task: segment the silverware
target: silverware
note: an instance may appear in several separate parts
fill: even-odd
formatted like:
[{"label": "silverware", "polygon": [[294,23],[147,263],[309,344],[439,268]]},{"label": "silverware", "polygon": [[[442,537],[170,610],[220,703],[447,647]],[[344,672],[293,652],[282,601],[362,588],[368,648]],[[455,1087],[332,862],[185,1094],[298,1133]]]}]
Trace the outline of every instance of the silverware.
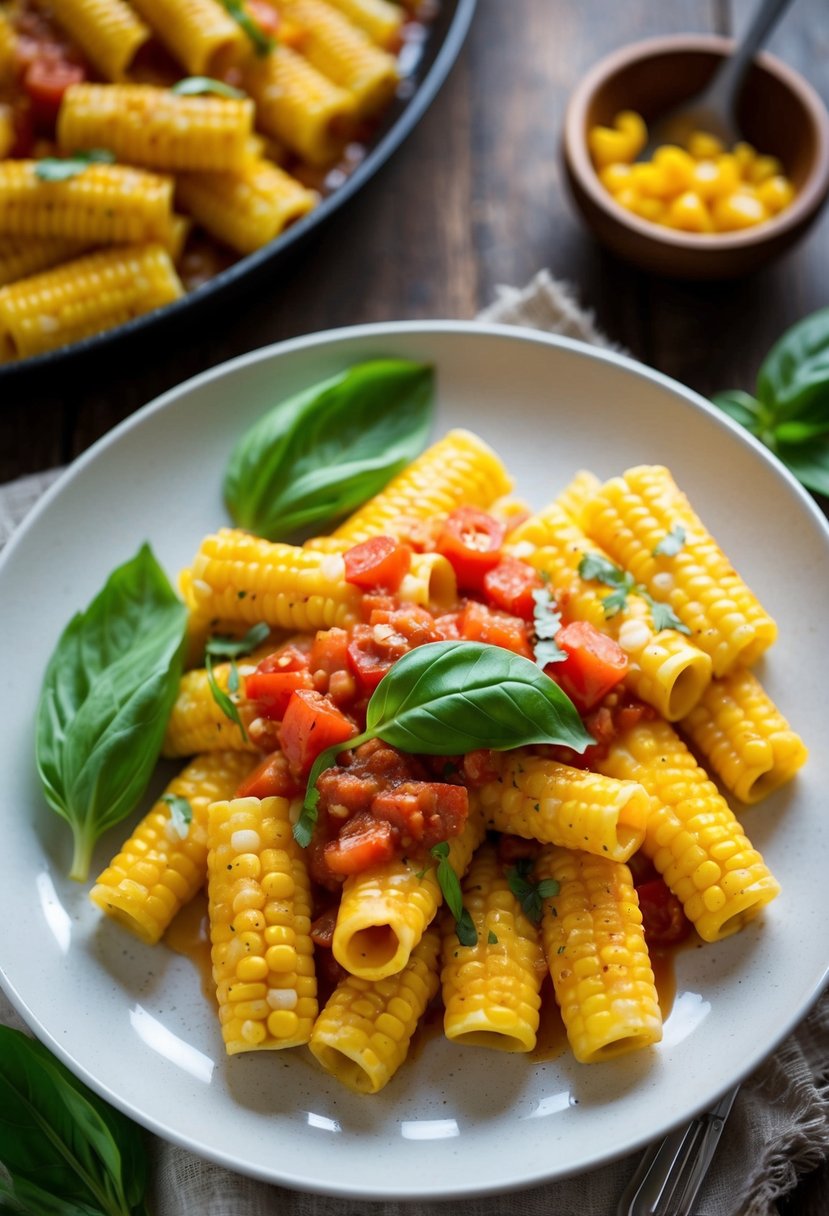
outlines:
[{"label": "silverware", "polygon": [[692,1206],[714,1156],[721,1134],[738,1092],[737,1086],[725,1095],[714,1107],[653,1145],[645,1152],[635,1174],[622,1195],[617,1208],[617,1216],[690,1216]]}]

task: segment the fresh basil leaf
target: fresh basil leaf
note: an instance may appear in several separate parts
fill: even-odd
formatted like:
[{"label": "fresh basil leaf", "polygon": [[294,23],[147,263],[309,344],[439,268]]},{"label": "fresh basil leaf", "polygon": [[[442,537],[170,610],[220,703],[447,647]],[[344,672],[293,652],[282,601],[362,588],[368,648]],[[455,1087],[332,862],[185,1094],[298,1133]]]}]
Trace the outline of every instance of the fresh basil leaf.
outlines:
[{"label": "fresh basil leaf", "polygon": [[191,804],[187,798],[170,793],[165,793],[160,800],[170,808],[170,823],[172,828],[181,839],[185,839],[188,835],[193,814]]},{"label": "fresh basil leaf", "polygon": [[824,308],[807,317],[787,330],[772,348],[761,365],[757,379],[757,397],[772,415],[775,427],[784,421],[796,419],[802,422],[825,419],[829,410],[829,308]]},{"label": "fresh basil leaf", "polygon": [[35,162],[34,173],[38,180],[56,182],[68,180],[85,171],[93,163],[113,163],[116,159],[114,153],[106,149],[97,148],[75,153],[68,158],[46,157]]},{"label": "fresh basil leaf", "polygon": [[92,850],[99,836],[134,810],[147,785],[160,750],[166,722],[178,691],[187,613],[146,543],[134,558],[115,570],[89,606],[70,621],[48,663],[37,712],[36,735],[37,767],[48,804],[72,826],[74,853],[70,875],[79,880],[87,878]]},{"label": "fresh basil leaf", "polygon": [[534,651],[535,662],[543,670],[548,664],[563,661],[567,656],[554,640],[562,625],[561,616],[554,598],[547,587],[533,591],[534,608],[533,619],[533,631],[535,636]]},{"label": "fresh basil leaf", "polygon": [[635,586],[633,579],[629,575],[629,581],[624,584],[619,586],[609,594],[602,599],[602,602],[605,618],[608,619],[615,615],[626,607],[629,594],[634,590]]},{"label": "fresh basil leaf", "polygon": [[525,915],[536,924],[540,921],[543,910],[543,899],[553,897],[559,893],[559,883],[553,879],[543,879],[536,883],[529,876],[533,867],[530,859],[519,859],[515,866],[506,871],[507,883],[512,893],[520,903]]},{"label": "fresh basil leaf", "polygon": [[263,30],[246,9],[240,0],[221,0],[226,11],[237,23],[247,36],[257,56],[265,57],[272,51],[276,44],[274,38]]},{"label": "fresh basil leaf", "polygon": [[1,1210],[29,1212],[41,1216],[146,1216],[145,1195],[147,1168],[143,1142],[139,1128],[92,1093],[40,1044],[12,1028],[0,1026],[0,1159],[8,1177],[0,1177]]},{"label": "fresh basil leaf", "polygon": [[596,553],[587,553],[581,559],[578,568],[578,574],[582,579],[597,581],[603,584],[614,588],[624,586],[629,575],[604,555]]},{"label": "fresh basil leaf", "polygon": [[758,435],[762,430],[765,424],[763,407],[753,396],[741,390],[729,390],[712,395],[711,399],[714,404],[738,423],[753,434]]},{"label": "fresh basil leaf", "polygon": [[247,733],[236,706],[230,695],[220,687],[215,675],[212,654],[208,652],[205,657],[205,666],[209,690],[214,701],[228,719],[239,727],[243,740],[246,744],[248,740]]},{"label": "fresh basil leaf", "polygon": [[795,444],[777,444],[776,454],[802,484],[811,491],[829,497],[829,436],[823,436],[807,443]]},{"label": "fresh basil leaf", "polygon": [[171,86],[171,92],[183,96],[189,96],[210,94],[232,99],[244,99],[247,95],[241,90],[216,79],[204,76],[191,76],[180,80]]},{"label": "fresh basil leaf", "polygon": [[380,490],[424,449],[430,429],[433,374],[428,366],[403,360],[385,359],[361,363],[280,403],[250,428],[233,449],[225,475],[224,496],[234,523],[271,540],[288,538],[313,528],[319,530],[350,513]]},{"label": "fresh basil leaf", "polygon": [[496,934],[490,929],[487,936],[487,945],[493,945],[498,944],[498,938]]},{"label": "fresh basil leaf", "polygon": [[248,654],[263,642],[269,636],[270,628],[266,622],[259,622],[251,627],[242,638],[237,639],[228,637],[216,636],[209,638],[205,647],[206,653],[214,657],[240,658]]},{"label": "fresh basil leaf", "polygon": [[430,852],[437,862],[436,876],[445,902],[455,921],[457,937],[461,945],[471,947],[477,945],[478,937],[476,928],[469,912],[463,905],[460,881],[449,861],[449,846],[446,841],[433,846]]},{"label": "fresh basil leaf", "polygon": [[806,422],[798,420],[780,423],[775,430],[773,449],[776,453],[779,444],[804,444],[829,433],[829,408],[825,417],[811,422]]},{"label": "fresh basil leaf", "polygon": [[345,743],[332,746],[318,756],[309,774],[303,810],[293,832],[295,838],[304,848],[310,841],[317,814],[318,792],[315,785],[321,773],[344,751],[376,737],[404,752],[434,755],[457,755],[481,748],[504,750],[535,743],[562,744],[581,754],[593,742],[568,696],[530,660],[498,646],[462,641],[448,641],[417,646],[397,660],[373,692],[366,710],[366,731]]},{"label": "fresh basil leaf", "polygon": [[661,541],[659,541],[653,550],[653,556],[665,556],[672,557],[679,553],[686,541],[686,533],[684,528],[680,525],[674,525]]}]

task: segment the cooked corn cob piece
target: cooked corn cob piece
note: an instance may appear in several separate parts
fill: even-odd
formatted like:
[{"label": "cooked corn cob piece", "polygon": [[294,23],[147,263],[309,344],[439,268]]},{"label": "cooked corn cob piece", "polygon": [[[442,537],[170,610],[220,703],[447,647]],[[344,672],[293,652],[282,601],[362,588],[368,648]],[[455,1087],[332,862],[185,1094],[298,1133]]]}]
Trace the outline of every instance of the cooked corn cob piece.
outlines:
[{"label": "cooked corn cob piece", "polygon": [[478,795],[486,827],[530,839],[581,849],[625,862],[642,844],[649,805],[647,793],[635,780],[610,781],[596,773],[571,767],[521,749],[491,754],[490,765],[496,775],[479,785]]},{"label": "cooked corn cob piece", "polygon": [[679,724],[682,731],[718,776],[726,788],[743,802],[749,804],[757,802],[791,779],[807,759],[808,751],[800,737],[793,731],[754,675],[746,669],[736,668],[728,675],[711,683],[696,708]]},{"label": "cooked corn cob piece", "polygon": [[87,246],[83,243],[60,237],[48,238],[5,236],[0,238],[0,287],[4,286],[60,264],[80,255]]},{"label": "cooked corn cob piece", "polygon": [[[403,602],[424,606],[449,609],[457,603],[457,579],[451,563],[439,553],[412,553],[411,566],[395,594]],[[354,546],[350,540],[334,536],[313,537],[304,543],[303,547],[322,553],[344,553]]]},{"label": "cooked corn cob piece", "polygon": [[[172,709],[162,745],[162,756],[176,757],[222,749],[231,749],[235,751],[255,751],[256,749],[237,724],[227,717],[212,695],[208,673],[205,668],[196,668],[187,672],[181,677],[178,695]],[[254,670],[257,663],[276,648],[270,643],[235,663],[239,684],[237,692],[230,692],[229,683],[234,666],[230,661],[216,663],[213,667],[213,677],[220,690],[228,694],[235,705],[246,730],[252,717],[248,704],[244,698],[244,676]]]},{"label": "cooked corn cob piece", "polygon": [[394,49],[399,41],[403,18],[403,10],[399,5],[383,0],[328,0],[330,6],[336,8],[356,26],[364,30],[375,43],[387,49]]},{"label": "cooked corn cob piece", "polygon": [[[207,872],[207,811],[211,802],[232,797],[238,785],[251,769],[254,760],[247,755],[231,752],[214,752],[209,755],[198,756],[173,780],[97,880],[90,893],[91,901],[147,943],[154,944],[159,940],[180,908],[204,886]],[[177,828],[168,800],[184,799],[189,803],[191,818],[183,838]]]},{"label": "cooked corn cob piece", "polygon": [[451,916],[444,920],[442,983],[445,1033],[448,1039],[467,1045],[488,1047],[510,1052],[525,1052],[534,1049],[539,1022],[540,990],[545,966],[536,926],[529,920],[511,889],[493,846],[486,844],[478,850],[463,885],[463,902],[475,925],[477,940],[476,946],[461,946]]},{"label": "cooked corn cob piece", "polygon": [[583,579],[579,572],[580,563],[589,554],[605,557],[558,503],[553,503],[514,530],[507,542],[507,551],[526,561],[546,576],[560,603],[567,619],[587,621],[616,640],[626,654],[630,665],[624,681],[635,695],[658,710],[663,717],[673,721],[685,715],[699,699],[711,678],[712,666],[709,656],[674,629],[655,630],[650,607],[642,597],[631,592],[620,610],[608,618],[604,601],[611,593],[611,589],[592,579]]},{"label": "cooked corn cob piece", "polygon": [[248,141],[252,133],[254,110],[252,100],[209,96],[182,96],[168,89],[138,84],[106,85],[84,83],[71,86],[66,90],[58,116],[57,133],[59,145],[66,154],[78,149],[104,147],[111,151],[119,161],[160,170],[208,170],[212,172],[230,171],[243,165],[248,153]]},{"label": "cooked corn cob piece", "polygon": [[97,69],[106,79],[116,81],[122,79],[139,50],[150,37],[150,30],[136,15],[131,5],[119,0],[51,0],[50,9],[59,22],[72,36]]},{"label": "cooked corn cob piece", "polygon": [[340,982],[315,1023],[309,1043],[310,1050],[322,1067],[354,1092],[375,1094],[388,1083],[407,1057],[411,1040],[419,1020],[438,989],[440,939],[436,927],[427,928],[402,971],[375,982],[350,975]]},{"label": "cooked corn cob piece", "polygon": [[311,894],[304,858],[292,835],[290,802],[285,798],[272,797],[264,799],[244,798],[212,803],[208,817],[208,897],[213,969],[222,1033],[228,1054],[259,1049],[275,1049],[307,1044],[318,1012],[316,981],[310,928]]},{"label": "cooked corn cob piece", "polygon": [[604,858],[547,845],[535,865],[536,879],[553,879],[559,883],[559,894],[545,899],[541,930],[544,950],[570,1044],[578,1062],[593,1063],[660,1042],[662,1035],[662,1018],[631,873],[626,865]]},{"label": "cooked corn cob piece", "polygon": [[[333,940],[333,953],[338,962],[352,974],[368,980],[379,980],[401,971],[442,903],[442,895],[431,858],[420,862],[403,859],[376,866],[345,879]],[[462,833],[449,841],[448,862],[459,877],[464,874],[484,833],[481,817],[475,805],[471,805],[467,822]]]},{"label": "cooked corn cob piece", "polygon": [[[690,631],[693,642],[712,657],[714,676],[722,676],[738,664],[751,665],[774,640],[777,632],[775,623],[735,571],[664,466],[639,466],[605,483],[585,508],[586,531],[656,599],[668,602]],[[682,528],[686,539],[673,557],[653,552],[676,527]]]},{"label": "cooked corn cob piece", "polygon": [[348,539],[353,545],[376,535],[402,536],[413,523],[424,522],[448,513],[462,505],[485,508],[512,488],[512,480],[498,457],[486,443],[471,432],[456,428],[428,449],[390,482],[381,492],[359,509],[334,531],[334,537]]},{"label": "cooked corn cob piece", "polygon": [[779,892],[779,885],[744,833],[729,806],[670,725],[659,720],[638,725],[616,737],[605,759],[597,760],[596,769],[612,777],[640,782],[648,792],[651,803],[643,849],[683,906],[685,913],[703,939],[712,942],[729,936],[755,917]]},{"label": "cooked corn cob piece", "polygon": [[590,471],[582,469],[577,472],[571,480],[557,496],[555,502],[573,521],[579,528],[583,527],[585,505],[600,487],[601,483],[598,477]]},{"label": "cooked corn cob piece", "polygon": [[176,59],[184,66],[189,74],[215,76],[232,63],[242,59],[250,49],[247,37],[240,26],[217,0],[131,0],[133,5]]},{"label": "cooked corn cob piece", "polygon": [[163,240],[169,230],[172,199],[172,179],[121,165],[92,163],[74,177],[61,181],[42,181],[36,175],[36,161],[0,161],[0,234],[37,237],[64,237],[91,244],[111,244]]},{"label": "cooked corn cob piece", "polygon": [[171,217],[167,236],[162,242],[175,266],[178,265],[182,257],[187,240],[193,227],[193,220],[188,216],[179,215],[174,213]]},{"label": "cooked corn cob piece", "polygon": [[34,355],[66,345],[124,323],[174,300],[183,295],[183,288],[166,251],[158,245],[136,245],[93,253],[0,289],[0,362]]},{"label": "cooked corn cob piece", "polygon": [[258,124],[266,135],[272,136],[313,165],[325,166],[335,161],[341,153],[352,130],[356,115],[356,104],[351,94],[331,81],[287,45],[280,44],[265,58],[248,62],[244,77],[244,87],[256,104]]},{"label": "cooked corn cob piece", "polygon": [[348,91],[355,98],[358,116],[362,119],[372,117],[385,107],[393,97],[399,80],[396,60],[392,55],[374,44],[369,35],[324,0],[281,0],[280,8],[301,30],[301,51],[308,61],[327,78]]},{"label": "cooked corn cob piece", "polygon": [[276,165],[264,160],[249,160],[239,169],[230,173],[181,173],[177,179],[176,194],[178,202],[212,235],[239,253],[248,254],[262,247],[281,233],[287,226],[317,206],[320,197]]}]

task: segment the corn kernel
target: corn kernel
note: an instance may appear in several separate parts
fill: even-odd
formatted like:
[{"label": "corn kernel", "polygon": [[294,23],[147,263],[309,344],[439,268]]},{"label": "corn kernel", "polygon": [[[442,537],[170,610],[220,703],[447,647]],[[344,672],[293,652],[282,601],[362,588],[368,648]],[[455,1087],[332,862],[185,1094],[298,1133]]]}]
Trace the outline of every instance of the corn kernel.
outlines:
[{"label": "corn kernel", "polygon": [[712,222],[717,231],[735,231],[753,227],[769,218],[769,213],[760,199],[744,190],[740,190],[716,200],[712,209]]},{"label": "corn kernel", "polygon": [[775,157],[766,155],[758,155],[751,166],[749,173],[749,181],[756,186],[773,177],[782,175],[782,167],[779,160]]},{"label": "corn kernel", "polygon": [[614,162],[602,169],[599,175],[602,184],[613,194],[617,193],[631,182],[632,166],[627,164]]},{"label": "corn kernel", "polygon": [[740,141],[734,147],[732,151],[739,168],[740,174],[743,180],[748,180],[751,169],[757,155],[756,151],[752,145],[745,141]]},{"label": "corn kernel", "polygon": [[688,152],[678,146],[670,145],[664,145],[656,150],[653,158],[654,164],[660,167],[666,186],[667,194],[672,195],[683,192],[690,188],[695,166],[695,162]]},{"label": "corn kernel", "polygon": [[763,204],[771,215],[776,214],[789,206],[794,197],[794,187],[788,179],[780,175],[775,175],[766,179],[756,187],[756,196]]},{"label": "corn kernel", "polygon": [[711,134],[699,130],[691,133],[688,140],[688,148],[690,155],[696,159],[713,159],[725,151],[724,146],[721,140]]},{"label": "corn kernel", "polygon": [[683,193],[669,205],[665,215],[665,223],[669,226],[684,231],[702,233],[709,233],[714,230],[711,217],[703,201],[695,191],[690,190]]}]

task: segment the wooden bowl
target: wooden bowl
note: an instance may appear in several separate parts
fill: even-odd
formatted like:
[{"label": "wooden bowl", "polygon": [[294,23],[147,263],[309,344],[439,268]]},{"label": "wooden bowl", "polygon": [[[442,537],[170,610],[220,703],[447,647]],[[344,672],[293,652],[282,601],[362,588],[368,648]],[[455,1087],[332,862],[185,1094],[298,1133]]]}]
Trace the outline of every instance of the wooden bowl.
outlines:
[{"label": "wooden bowl", "polygon": [[594,66],[572,94],[565,116],[562,150],[567,179],[578,209],[597,238],[620,257],[650,272],[685,279],[712,279],[736,277],[752,271],[781,253],[800,238],[818,214],[829,192],[829,114],[815,90],[798,74],[768,53],[758,55],[743,87],[737,121],[743,136],[762,154],[776,155],[796,189],[795,199],[786,210],[754,228],[712,235],[681,232],[646,221],[620,206],[599,180],[587,147],[587,131],[596,124],[611,125],[619,110],[634,109],[649,123],[704,88],[721,60],[733,50],[733,41],[716,36],[682,35],[655,38],[619,49]]}]

